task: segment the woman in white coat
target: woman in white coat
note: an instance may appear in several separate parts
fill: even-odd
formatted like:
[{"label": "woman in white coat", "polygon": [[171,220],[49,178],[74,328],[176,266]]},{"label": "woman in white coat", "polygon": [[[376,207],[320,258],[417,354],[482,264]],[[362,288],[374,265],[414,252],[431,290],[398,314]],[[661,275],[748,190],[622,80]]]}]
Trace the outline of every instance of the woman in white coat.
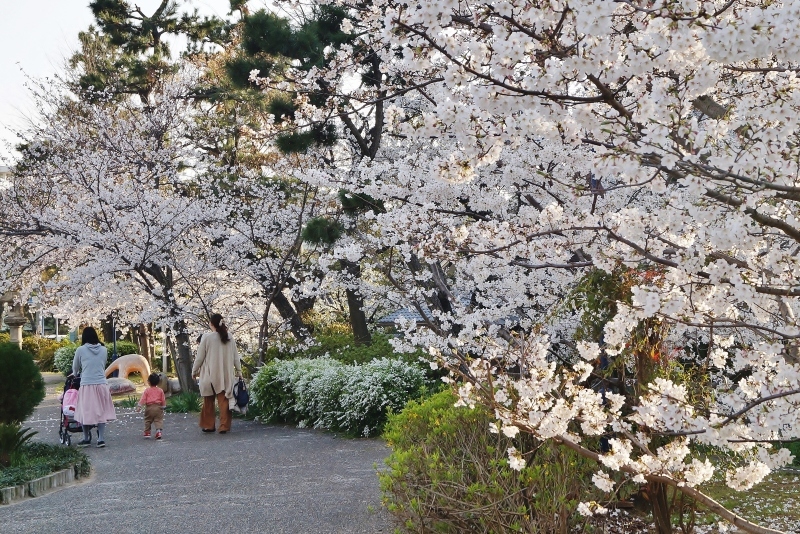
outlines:
[{"label": "woman in white coat", "polygon": [[[241,364],[234,340],[229,333],[223,318],[220,314],[212,314],[210,318],[210,327],[212,331],[204,334],[201,338],[197,353],[197,357],[192,368],[192,377],[199,377],[199,383],[200,393],[203,398],[203,404],[199,424],[203,432],[211,433],[218,429],[221,435],[230,431],[232,418],[230,408],[230,401],[233,397],[233,387],[237,378],[241,377]],[[215,399],[219,407],[220,419],[218,428],[216,426]]]}]

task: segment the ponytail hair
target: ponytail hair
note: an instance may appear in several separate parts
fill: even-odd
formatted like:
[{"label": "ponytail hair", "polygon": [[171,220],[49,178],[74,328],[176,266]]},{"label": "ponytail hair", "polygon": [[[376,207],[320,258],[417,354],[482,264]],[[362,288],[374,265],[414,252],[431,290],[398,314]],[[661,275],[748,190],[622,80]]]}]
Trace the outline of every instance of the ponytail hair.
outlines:
[{"label": "ponytail hair", "polygon": [[227,343],[230,339],[230,334],[229,336],[228,330],[223,318],[221,314],[212,314],[210,317],[210,321],[215,328],[217,332],[220,336],[220,338],[223,343]]}]

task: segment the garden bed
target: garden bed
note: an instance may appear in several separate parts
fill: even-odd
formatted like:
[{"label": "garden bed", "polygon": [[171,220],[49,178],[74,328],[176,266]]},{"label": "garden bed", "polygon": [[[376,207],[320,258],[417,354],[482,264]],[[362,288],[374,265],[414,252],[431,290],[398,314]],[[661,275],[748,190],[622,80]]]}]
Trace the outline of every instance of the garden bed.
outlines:
[{"label": "garden bed", "polygon": [[80,477],[88,476],[90,469],[89,459],[83,451],[72,448],[41,443],[29,443],[15,453],[10,467],[0,468],[0,503],[5,504],[24,497],[33,497],[69,483]]}]

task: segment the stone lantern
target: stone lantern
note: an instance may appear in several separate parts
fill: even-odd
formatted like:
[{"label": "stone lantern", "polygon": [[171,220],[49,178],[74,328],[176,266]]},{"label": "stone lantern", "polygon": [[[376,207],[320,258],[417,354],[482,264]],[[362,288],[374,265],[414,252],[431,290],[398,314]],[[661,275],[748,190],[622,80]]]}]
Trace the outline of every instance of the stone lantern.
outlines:
[{"label": "stone lantern", "polygon": [[15,292],[5,292],[0,300],[9,304],[10,308],[4,320],[5,324],[8,325],[10,334],[10,341],[17,344],[21,349],[22,343],[22,331],[23,327],[28,321],[24,313],[23,306],[19,299],[19,295]]}]

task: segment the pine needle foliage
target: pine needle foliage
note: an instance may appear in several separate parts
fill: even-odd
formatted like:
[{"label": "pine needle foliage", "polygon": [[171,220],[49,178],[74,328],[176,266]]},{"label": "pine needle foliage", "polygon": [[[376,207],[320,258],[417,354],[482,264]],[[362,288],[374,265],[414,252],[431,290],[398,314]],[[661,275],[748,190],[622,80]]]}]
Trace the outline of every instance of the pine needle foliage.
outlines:
[{"label": "pine needle foliage", "polygon": [[344,228],[342,224],[337,221],[323,217],[317,217],[310,220],[307,224],[302,233],[303,240],[312,244],[333,244],[344,233]]},{"label": "pine needle foliage", "polygon": [[345,189],[341,189],[338,194],[341,205],[344,211],[349,215],[356,215],[371,211],[378,213],[386,213],[384,202],[373,197],[365,193],[354,193]]}]

